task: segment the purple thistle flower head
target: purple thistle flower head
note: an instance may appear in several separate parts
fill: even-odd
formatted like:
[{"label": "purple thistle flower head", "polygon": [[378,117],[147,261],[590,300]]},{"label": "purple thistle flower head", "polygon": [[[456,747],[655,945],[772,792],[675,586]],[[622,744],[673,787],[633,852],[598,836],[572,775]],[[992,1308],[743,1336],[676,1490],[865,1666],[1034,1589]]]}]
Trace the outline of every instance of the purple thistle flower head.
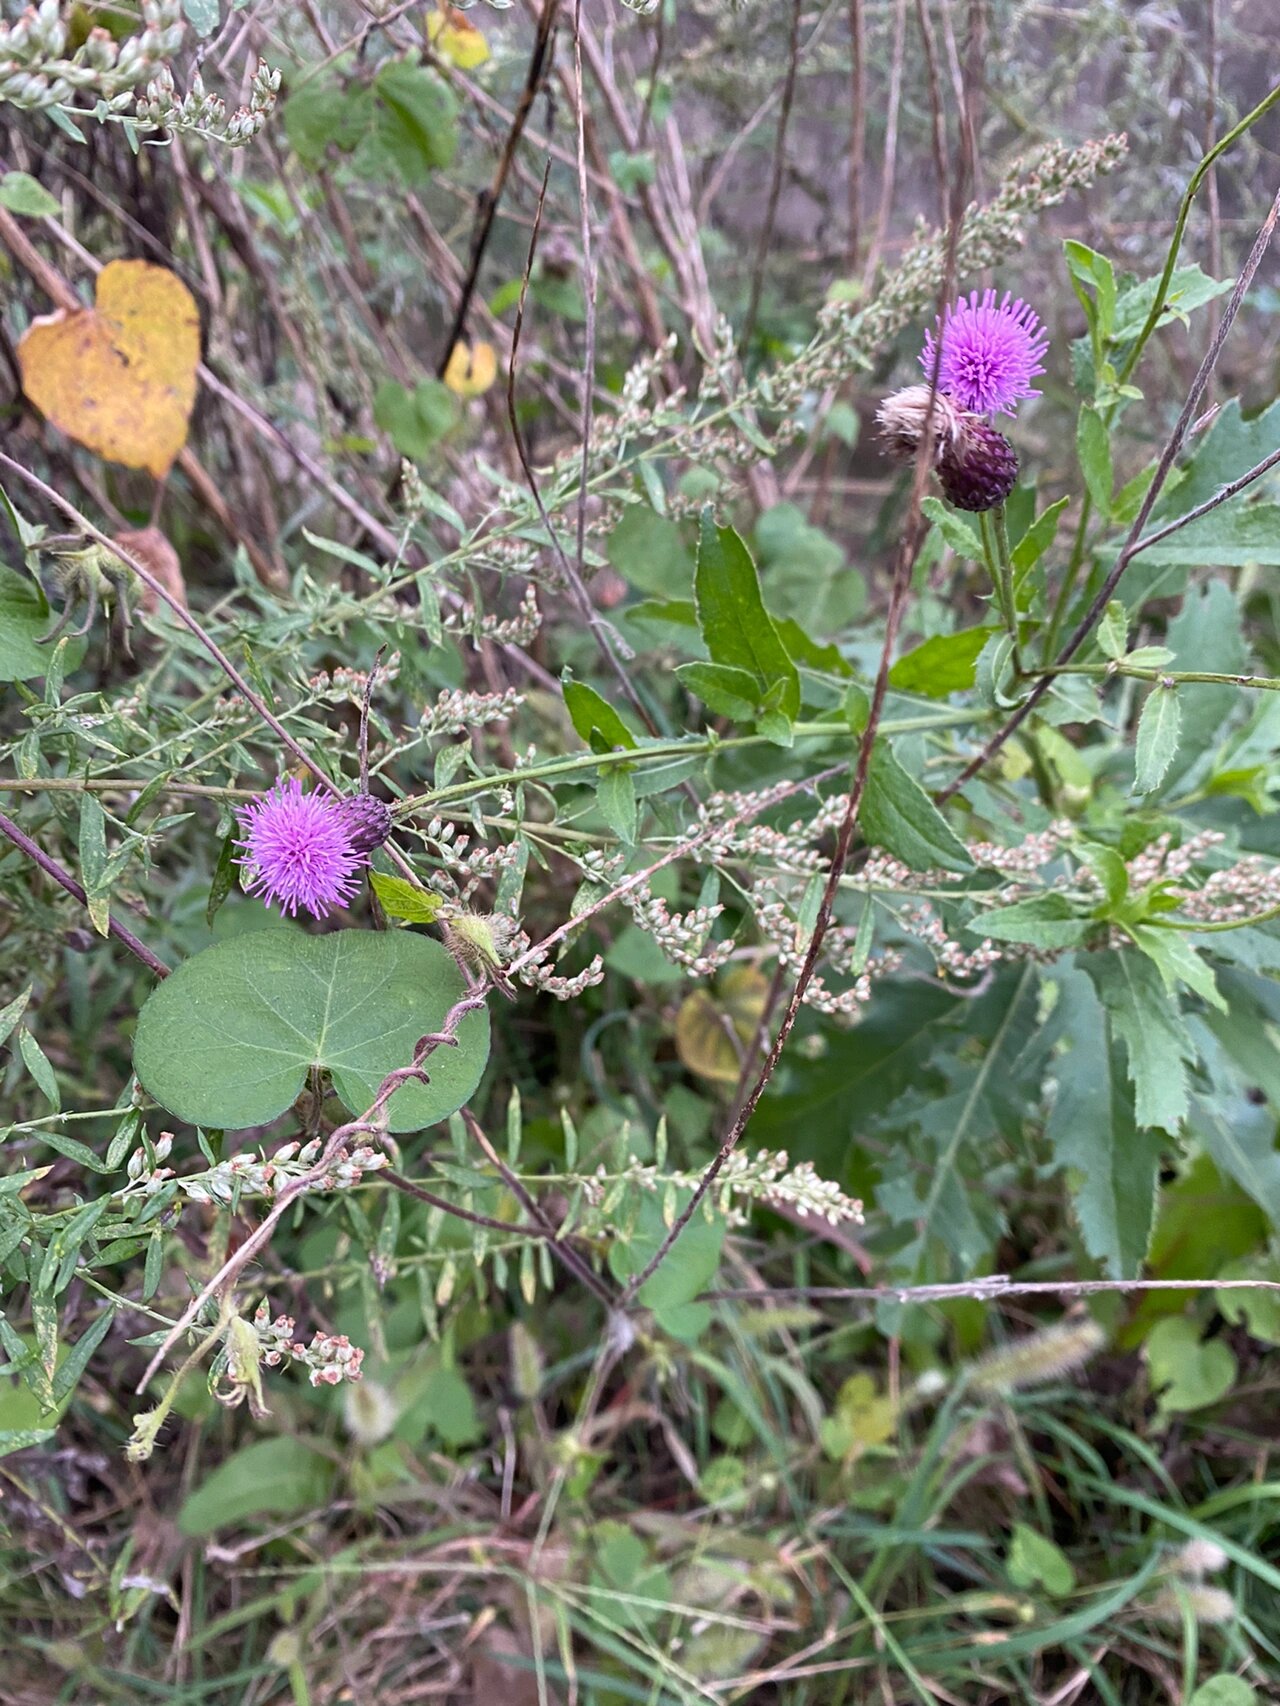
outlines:
[{"label": "purple thistle flower head", "polygon": [[[1030,380],[1044,371],[1042,360],[1050,342],[1033,310],[1020,299],[1012,300],[1008,291],[998,304],[995,291],[988,289],[980,299],[976,290],[947,308],[939,329],[942,347],[937,387],[964,409],[983,415],[1014,414],[1018,400],[1041,394],[1030,385]],[[921,364],[927,376],[932,374],[936,350],[935,331],[926,331]]]},{"label": "purple thistle flower head", "polygon": [[271,791],[238,810],[245,838],[235,844],[244,851],[238,861],[245,873],[244,889],[294,917],[300,905],[318,919],[327,916],[331,909],[348,904],[356,892],[357,874],[368,862],[367,855],[357,850],[338,799],[319,793],[305,794],[298,779],[282,778]]}]

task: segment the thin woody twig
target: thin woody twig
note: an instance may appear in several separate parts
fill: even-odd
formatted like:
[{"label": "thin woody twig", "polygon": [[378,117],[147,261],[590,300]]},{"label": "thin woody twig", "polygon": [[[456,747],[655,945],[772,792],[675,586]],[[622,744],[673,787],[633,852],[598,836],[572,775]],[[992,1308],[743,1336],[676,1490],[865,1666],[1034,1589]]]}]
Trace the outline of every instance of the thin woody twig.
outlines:
[{"label": "thin woody twig", "polygon": [[1067,1296],[1140,1292],[1241,1290],[1280,1291],[1280,1281],[1256,1279],[1171,1279],[1014,1281],[1002,1274],[967,1281],[906,1286],[842,1287],[800,1287],[763,1285],[752,1288],[726,1288],[700,1293],[700,1301],[724,1301],[782,1299],[801,1301],[925,1303],[958,1299],[985,1301],[1007,1297],[1063,1295]]},{"label": "thin woody twig", "polygon": [[113,553],[167,606],[173,615],[191,631],[237,689],[287,748],[309,771],[327,791],[336,794],[340,791],[288,731],[189,609],[135,556],[102,531],[75,506],[48,484],[5,453],[0,452],[0,466],[19,478],[63,513],[90,537]]},{"label": "thin woody twig", "polygon": [[739,346],[744,352],[748,349],[756,323],[781,189],[786,155],[786,138],[792,109],[800,55],[800,29],[802,0],[793,0],[788,47],[788,59],[776,132],[769,188],[751,278],[749,301],[739,339]]},{"label": "thin woody twig", "polygon": [[515,1173],[502,1159],[489,1141],[473,1112],[465,1107],[462,1117],[472,1137],[508,1188],[534,1222],[541,1236],[547,1239],[550,1250],[568,1271],[610,1310],[614,1308],[614,1299],[609,1288],[568,1244],[561,1240],[558,1230],[545,1216],[540,1206]]},{"label": "thin woody twig", "polygon": [[481,195],[476,227],[473,235],[467,272],[461,288],[453,319],[437,365],[437,377],[443,377],[454,348],[464,331],[500,200],[545,70],[560,0],[543,0],[533,49],[520,98],[490,185]]},{"label": "thin woody twig", "polygon": [[[88,904],[87,892],[64,868],[41,848],[4,814],[0,812],[0,833],[43,870],[67,892],[84,905]],[[114,917],[108,914],[108,933],[118,940],[159,978],[168,977],[171,969]]]}]

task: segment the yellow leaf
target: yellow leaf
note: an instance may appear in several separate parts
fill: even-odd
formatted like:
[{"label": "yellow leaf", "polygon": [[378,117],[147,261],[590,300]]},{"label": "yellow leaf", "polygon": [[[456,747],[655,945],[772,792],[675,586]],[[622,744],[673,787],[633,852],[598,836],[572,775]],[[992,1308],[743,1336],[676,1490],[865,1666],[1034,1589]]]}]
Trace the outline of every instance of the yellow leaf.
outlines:
[{"label": "yellow leaf", "polygon": [[185,443],[195,395],[200,341],[198,310],[190,291],[174,273],[141,260],[110,262],[99,275],[94,309],[61,310],[34,321],[17,346],[25,395],[54,425],[104,458],[163,478]]},{"label": "yellow leaf", "polygon": [[456,394],[464,398],[476,397],[487,391],[494,383],[497,371],[496,353],[491,345],[483,341],[470,345],[460,340],[453,348],[443,376],[445,385]]},{"label": "yellow leaf", "polygon": [[428,38],[441,58],[461,70],[468,71],[485,63],[491,57],[485,36],[467,17],[463,12],[446,4],[429,15],[426,25]]},{"label": "yellow leaf", "polygon": [[730,969],[721,981],[717,1000],[705,989],[696,989],[682,1003],[676,1017],[675,1038],[677,1052],[686,1069],[713,1082],[730,1088],[737,1083],[741,1068],[740,1046],[749,1046],[755,1037],[764,1009],[769,981],[753,966],[741,966]]}]

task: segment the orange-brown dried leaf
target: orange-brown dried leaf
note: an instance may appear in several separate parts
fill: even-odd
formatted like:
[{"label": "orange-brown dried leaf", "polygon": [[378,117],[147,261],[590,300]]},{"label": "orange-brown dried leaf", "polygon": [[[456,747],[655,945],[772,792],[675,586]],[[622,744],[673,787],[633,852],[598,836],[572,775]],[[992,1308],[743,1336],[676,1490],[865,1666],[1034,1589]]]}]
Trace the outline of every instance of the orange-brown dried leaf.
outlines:
[{"label": "orange-brown dried leaf", "polygon": [[195,300],[180,279],[168,270],[143,261],[123,260],[109,263],[99,275],[94,309],[61,310],[33,322],[17,347],[25,394],[46,418],[77,441],[107,459],[163,477],[186,442],[200,356],[199,318]]}]

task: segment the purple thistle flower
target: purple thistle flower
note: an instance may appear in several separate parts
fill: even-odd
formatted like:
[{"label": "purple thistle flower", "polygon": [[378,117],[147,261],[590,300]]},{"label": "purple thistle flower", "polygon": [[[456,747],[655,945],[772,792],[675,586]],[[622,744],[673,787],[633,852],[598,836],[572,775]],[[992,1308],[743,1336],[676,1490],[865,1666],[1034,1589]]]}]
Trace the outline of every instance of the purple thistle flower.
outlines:
[{"label": "purple thistle flower", "polygon": [[[1044,371],[1042,360],[1050,343],[1033,310],[1020,299],[1011,301],[1008,291],[998,304],[995,291],[988,289],[979,300],[976,290],[947,308],[940,327],[942,352],[937,386],[961,407],[978,414],[1014,413],[1018,400],[1040,394],[1029,381]],[[936,352],[935,331],[926,331],[921,366],[931,376]]]},{"label": "purple thistle flower", "polygon": [[318,793],[304,794],[297,778],[282,778],[269,793],[236,810],[245,836],[235,844],[244,851],[238,862],[246,872],[245,890],[294,917],[299,906],[321,919],[332,909],[349,903],[357,890],[357,873],[368,863],[367,855],[357,850],[338,798]]}]

